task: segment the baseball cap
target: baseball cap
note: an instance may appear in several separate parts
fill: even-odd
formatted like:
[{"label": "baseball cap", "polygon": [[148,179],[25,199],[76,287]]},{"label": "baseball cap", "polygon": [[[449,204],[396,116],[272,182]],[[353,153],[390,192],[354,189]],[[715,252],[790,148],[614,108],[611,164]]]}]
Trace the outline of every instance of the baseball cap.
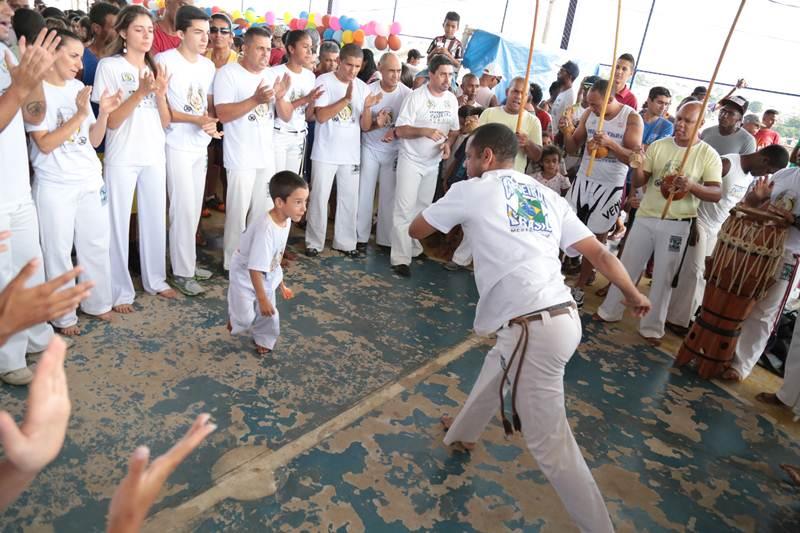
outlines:
[{"label": "baseball cap", "polygon": [[762,125],[760,117],[756,114],[748,114],[744,116],[742,120],[743,124],[756,124],[760,126]]},{"label": "baseball cap", "polygon": [[563,67],[570,75],[573,80],[577,79],[580,73],[578,65],[572,61],[568,61],[561,66]]},{"label": "baseball cap", "polygon": [[748,108],[749,102],[744,98],[738,95],[732,95],[720,101],[719,104],[723,106],[729,105],[735,108],[743,115],[745,114]]},{"label": "baseball cap", "polygon": [[499,78],[503,77],[502,71],[498,68],[496,64],[492,63],[484,67],[482,74]]},{"label": "baseball cap", "polygon": [[705,95],[707,92],[707,88],[704,86],[696,86],[692,92],[692,95]]}]

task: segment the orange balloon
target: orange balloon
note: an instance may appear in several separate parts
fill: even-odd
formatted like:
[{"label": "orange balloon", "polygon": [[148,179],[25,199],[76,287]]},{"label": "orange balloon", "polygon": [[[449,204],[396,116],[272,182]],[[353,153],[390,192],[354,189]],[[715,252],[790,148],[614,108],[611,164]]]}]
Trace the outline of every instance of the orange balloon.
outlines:
[{"label": "orange balloon", "polygon": [[400,49],[401,47],[401,42],[400,38],[396,35],[390,35],[388,39],[388,45],[391,50],[396,51]]},{"label": "orange balloon", "polygon": [[388,40],[386,37],[382,36],[376,36],[375,41],[375,45],[376,49],[381,50],[385,50],[388,46]]},{"label": "orange balloon", "polygon": [[356,44],[361,45],[364,43],[365,37],[365,32],[360,29],[353,32],[353,42]]}]

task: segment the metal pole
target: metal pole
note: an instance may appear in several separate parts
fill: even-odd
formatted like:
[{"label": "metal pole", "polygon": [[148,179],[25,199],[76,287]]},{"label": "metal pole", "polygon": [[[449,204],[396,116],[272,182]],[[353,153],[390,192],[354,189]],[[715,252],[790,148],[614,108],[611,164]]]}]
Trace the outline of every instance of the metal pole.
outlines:
[{"label": "metal pole", "polygon": [[640,63],[643,49],[654,9],[655,4],[656,0],[652,0],[652,1],[643,35],[639,50],[636,59],[636,65],[632,76],[630,82],[632,88],[637,72],[638,73]]},{"label": "metal pole", "polygon": [[393,14],[392,18],[392,22],[394,22],[396,21],[396,17],[397,7],[398,0],[395,0],[394,3]]},{"label": "metal pole", "polygon": [[330,15],[332,14],[333,6],[333,1],[335,0],[328,0],[327,10],[327,14]]},{"label": "metal pole", "polygon": [[561,41],[560,48],[564,50],[568,49],[571,33],[574,21],[575,13],[577,8],[578,0],[570,0]]},{"label": "metal pole", "polygon": [[506,0],[503,16],[501,24],[500,33],[503,33],[506,19],[509,2],[509,0]]}]

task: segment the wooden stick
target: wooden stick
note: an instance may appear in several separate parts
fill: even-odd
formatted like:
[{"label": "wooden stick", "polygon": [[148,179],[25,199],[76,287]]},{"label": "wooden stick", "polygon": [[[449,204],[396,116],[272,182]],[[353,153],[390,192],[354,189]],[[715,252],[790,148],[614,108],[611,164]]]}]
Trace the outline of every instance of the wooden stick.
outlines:
[{"label": "wooden stick", "polygon": [[520,132],[522,125],[523,118],[525,111],[525,104],[527,100],[530,76],[534,47],[534,43],[538,19],[539,5],[539,0],[535,0],[535,8],[533,27],[531,35],[530,45],[523,90],[522,99],[516,125],[516,133]]},{"label": "wooden stick", "polygon": [[[611,98],[617,60],[617,52],[619,31],[622,5],[622,0],[618,0],[618,4],[612,63],[611,70],[602,106],[596,131],[601,133],[604,123],[604,119],[609,99]],[[586,176],[590,177],[592,173],[597,151],[596,145],[591,151],[589,163],[586,172]]]},{"label": "wooden stick", "polygon": [[[693,128],[690,142],[685,151],[681,162],[676,174],[676,176],[681,176],[683,171],[701,124],[705,116],[708,101],[710,97],[718,72],[727,49],[728,45],[746,1],[747,0],[741,0],[740,5],[728,33],[718,59],[707,89],[706,94],[702,102],[700,114]],[[661,220],[665,218],[673,201],[675,193],[674,188],[668,197],[661,214]]]}]

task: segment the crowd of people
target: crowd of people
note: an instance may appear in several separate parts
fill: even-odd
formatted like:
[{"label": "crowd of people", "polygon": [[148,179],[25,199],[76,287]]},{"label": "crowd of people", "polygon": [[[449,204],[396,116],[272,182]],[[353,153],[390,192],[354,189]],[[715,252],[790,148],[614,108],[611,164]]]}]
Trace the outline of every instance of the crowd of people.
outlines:
[{"label": "crowd of people", "polygon": [[[715,105],[719,124],[693,131],[706,120],[705,87],[699,87],[671,113],[672,93],[667,87],[651,87],[641,108],[629,86],[636,58],[622,54],[610,79],[581,75],[577,63],[569,60],[560,69],[546,99],[541,86],[513,77],[502,95],[495,90],[503,75],[494,63],[477,72],[465,72],[458,14],[449,11],[426,56],[412,49],[404,61],[391,51],[376,58],[369,49],[320,40],[317,31],[251,26],[237,42],[231,17],[222,12],[210,15],[187,0],[169,0],[157,21],[144,6],[96,1],[87,13],[26,5],[24,0],[0,0],[0,156],[4,165],[0,217],[6,247],[0,254],[0,312],[30,305],[30,311],[0,325],[0,380],[10,385],[31,385],[31,411],[39,380],[65,391],[62,344],[53,334],[80,335],[76,306],[87,316],[106,321],[134,311],[133,272],[139,272],[144,292],[166,298],[202,295],[213,268],[197,264],[197,247],[205,240],[199,223],[210,207],[225,213],[222,268],[228,272],[228,330],[252,336],[259,354],[271,352],[280,333],[275,291],[291,299],[281,267],[292,222],[305,230],[305,256],[316,259],[326,248],[330,207],[334,209],[331,249],[355,260],[368,255],[370,240],[389,250],[390,267],[398,276],[411,277],[412,260],[423,255],[422,239],[435,231],[461,235],[445,268],[453,271],[473,264],[480,296],[475,331],[499,337],[464,408],[456,419],[445,417],[447,441],[471,446],[502,401],[496,394],[502,379],[514,380],[514,428],[537,426],[526,442],[582,529],[611,529],[606,509],[567,424],[563,403],[563,369],[581,338],[578,312],[598,270],[611,284],[597,291],[605,299],[593,317],[606,322],[621,321],[626,306],[634,308],[642,338],[657,345],[668,329],[684,335],[702,298],[704,263],[731,208],[741,201],[754,207],[791,197],[790,211],[800,214],[800,179],[796,147],[790,155],[773,128],[780,113],[747,114],[749,102],[734,89]],[[764,348],[787,289],[796,284],[800,234],[792,226],[779,279],[743,326],[735,361],[722,378],[746,379]],[[522,374],[504,363],[516,356],[544,364],[541,372]],[[9,450],[12,420],[0,418],[8,464],[17,464]],[[207,417],[196,423],[192,448],[211,430]],[[48,349],[34,375],[25,355]],[[651,278],[650,301],[635,288],[642,275]],[[619,240],[619,261],[605,247],[607,239]],[[691,153],[679,176],[680,157],[691,146]],[[518,383],[527,394],[516,409]],[[542,339],[562,340],[555,352]],[[784,396],[766,395],[764,401],[783,402]],[[568,288],[562,273],[578,276]],[[515,325],[525,340],[520,351]]]}]

